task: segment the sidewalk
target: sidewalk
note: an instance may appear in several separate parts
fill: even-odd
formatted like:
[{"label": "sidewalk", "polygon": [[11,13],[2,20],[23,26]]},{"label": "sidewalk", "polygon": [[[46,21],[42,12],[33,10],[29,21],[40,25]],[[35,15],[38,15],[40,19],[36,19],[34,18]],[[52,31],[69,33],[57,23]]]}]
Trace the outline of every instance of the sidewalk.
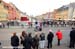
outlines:
[{"label": "sidewalk", "polygon": [[[22,28],[23,28],[22,26],[9,26],[10,27],[8,28],[8,26],[4,26],[6,27],[4,28],[0,28],[0,29],[10,29],[19,28],[17,29]],[[26,28],[28,28],[28,26],[24,26],[25,29]]]}]

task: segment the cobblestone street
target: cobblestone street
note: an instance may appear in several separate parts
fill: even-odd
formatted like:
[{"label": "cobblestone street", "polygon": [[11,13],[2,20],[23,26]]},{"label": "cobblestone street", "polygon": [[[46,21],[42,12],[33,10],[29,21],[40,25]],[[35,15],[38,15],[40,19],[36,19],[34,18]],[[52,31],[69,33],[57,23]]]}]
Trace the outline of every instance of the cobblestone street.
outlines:
[{"label": "cobblestone street", "polygon": [[[52,29],[53,33],[54,33],[54,39],[53,39],[53,48],[52,49],[60,49],[61,48],[61,49],[70,49],[68,47],[69,46],[69,33],[71,29],[71,27],[45,27],[43,28],[43,31],[41,31],[45,33],[45,36],[47,36],[49,29]],[[25,30],[27,33],[31,32],[32,33],[32,37],[35,33],[40,33],[40,32],[36,32],[34,31],[34,28],[9,28],[9,29],[8,28],[5,28],[5,29],[0,29],[0,40],[2,44],[2,48],[4,48],[4,49],[8,49],[8,47],[10,47],[9,49],[11,49],[11,45],[10,45],[10,38],[11,38],[13,32],[16,32],[18,36],[20,37],[20,35],[23,30]],[[61,46],[57,46],[57,39],[55,34],[58,29],[61,29],[62,33],[63,33],[63,38],[61,42]],[[46,46],[45,49],[46,49],[47,46],[47,42],[46,42]],[[22,45],[18,46],[22,48]],[[47,38],[47,37],[46,37]],[[47,40],[46,41],[47,41]]]}]

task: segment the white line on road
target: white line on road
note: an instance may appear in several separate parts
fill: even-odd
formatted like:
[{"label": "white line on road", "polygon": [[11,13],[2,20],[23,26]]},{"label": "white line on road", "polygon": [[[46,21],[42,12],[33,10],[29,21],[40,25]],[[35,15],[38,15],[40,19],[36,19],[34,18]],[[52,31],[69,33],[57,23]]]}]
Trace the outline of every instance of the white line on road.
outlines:
[{"label": "white line on road", "polygon": [[[2,46],[2,48],[14,48],[11,46]],[[18,46],[18,48],[23,48],[23,46]],[[17,48],[17,47],[16,46],[16,48]]]}]

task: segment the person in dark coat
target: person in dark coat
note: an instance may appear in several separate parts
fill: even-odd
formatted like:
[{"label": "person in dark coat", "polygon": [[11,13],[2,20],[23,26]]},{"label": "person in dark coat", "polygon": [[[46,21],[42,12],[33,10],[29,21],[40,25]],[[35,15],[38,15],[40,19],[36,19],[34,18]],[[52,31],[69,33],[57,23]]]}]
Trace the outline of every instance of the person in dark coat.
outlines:
[{"label": "person in dark coat", "polygon": [[23,49],[26,49],[24,47],[24,43],[23,43],[27,35],[25,31],[22,31],[22,33],[20,37],[21,41],[20,43],[23,45]]},{"label": "person in dark coat", "polygon": [[1,41],[0,44],[1,46]]},{"label": "person in dark coat", "polygon": [[40,35],[40,40],[45,40],[45,35],[46,34],[42,33]]},{"label": "person in dark coat", "polygon": [[69,48],[74,48],[75,42],[75,28],[71,28],[73,29],[70,31],[70,43]]},{"label": "person in dark coat", "polygon": [[32,44],[33,42],[32,46],[33,44],[33,49],[38,49],[39,43],[39,39],[37,34],[33,37]]},{"label": "person in dark coat", "polygon": [[47,36],[48,44],[47,48],[50,49],[48,48],[52,48],[52,43],[54,35],[51,30],[49,30],[49,34]]},{"label": "person in dark coat", "polygon": [[1,45],[1,41],[0,44],[0,48],[2,48]]},{"label": "person in dark coat", "polygon": [[18,49],[19,43],[19,39],[17,35],[15,34],[17,33],[13,33],[13,36],[11,38],[11,44],[13,47],[13,49]]},{"label": "person in dark coat", "polygon": [[32,45],[32,34],[30,32],[28,36],[29,37],[30,43],[30,49],[31,49]]},{"label": "person in dark coat", "polygon": [[28,36],[30,35],[26,36],[24,41],[23,44],[24,48],[22,49],[31,49],[31,38]]}]

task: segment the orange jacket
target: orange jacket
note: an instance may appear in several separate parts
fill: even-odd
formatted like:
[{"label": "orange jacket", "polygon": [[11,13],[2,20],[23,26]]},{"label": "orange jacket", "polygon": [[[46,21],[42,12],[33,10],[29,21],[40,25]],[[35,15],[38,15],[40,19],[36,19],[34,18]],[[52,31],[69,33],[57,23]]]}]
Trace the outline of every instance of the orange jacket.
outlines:
[{"label": "orange jacket", "polygon": [[60,31],[59,30],[56,34],[58,39],[60,39],[61,41],[62,37],[62,32]]}]

